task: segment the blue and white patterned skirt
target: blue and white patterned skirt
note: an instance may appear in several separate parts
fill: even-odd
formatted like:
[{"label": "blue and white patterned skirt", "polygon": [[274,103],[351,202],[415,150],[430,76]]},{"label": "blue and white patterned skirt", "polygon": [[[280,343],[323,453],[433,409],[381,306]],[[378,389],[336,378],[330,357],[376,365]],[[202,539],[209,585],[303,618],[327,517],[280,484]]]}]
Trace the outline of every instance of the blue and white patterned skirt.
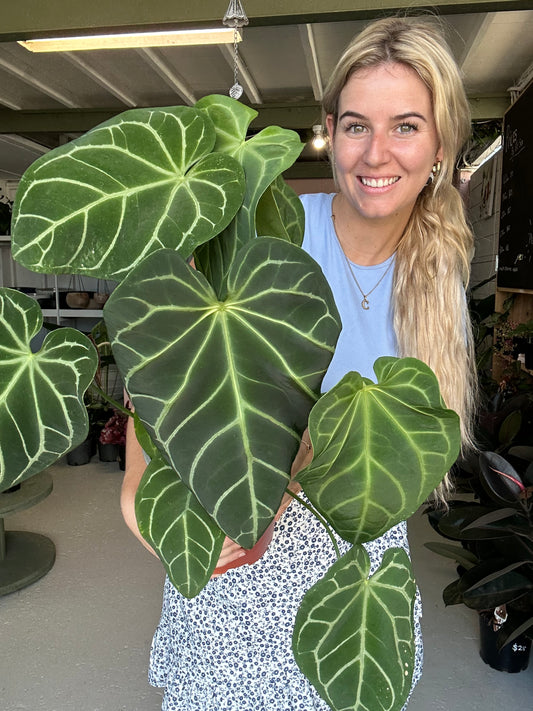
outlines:
[{"label": "blue and white patterned skirt", "polygon": [[[272,542],[263,557],[254,564],[232,569],[210,582],[196,598],[189,600],[180,595],[167,579],[165,586],[161,620],[155,634],[152,647],[149,680],[152,685],[166,689],[162,711],[328,711],[328,707],[296,666],[291,650],[292,632],[297,609],[304,594],[326,572],[337,558],[326,531],[313,515],[297,502],[292,502],[276,525]],[[390,547],[408,548],[406,523],[400,523],[374,542],[365,545],[371,559],[371,574],[380,565],[383,552]],[[421,676],[423,653],[420,624],[421,606],[418,593],[415,608],[416,655],[413,688]],[[350,546],[341,540],[341,552],[345,552]]]}]

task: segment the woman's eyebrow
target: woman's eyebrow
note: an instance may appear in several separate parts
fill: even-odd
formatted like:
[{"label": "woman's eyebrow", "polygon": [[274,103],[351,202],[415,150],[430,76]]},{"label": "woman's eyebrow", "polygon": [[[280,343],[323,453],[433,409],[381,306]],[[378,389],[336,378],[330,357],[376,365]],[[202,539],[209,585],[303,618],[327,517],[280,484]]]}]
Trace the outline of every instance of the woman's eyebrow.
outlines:
[{"label": "woman's eyebrow", "polygon": [[[427,122],[426,117],[422,114],[416,111],[410,111],[392,117],[391,116],[392,120],[399,121],[415,117]],[[347,117],[352,118],[363,120],[367,120],[366,116],[355,111],[347,110],[339,117],[339,121]]]}]

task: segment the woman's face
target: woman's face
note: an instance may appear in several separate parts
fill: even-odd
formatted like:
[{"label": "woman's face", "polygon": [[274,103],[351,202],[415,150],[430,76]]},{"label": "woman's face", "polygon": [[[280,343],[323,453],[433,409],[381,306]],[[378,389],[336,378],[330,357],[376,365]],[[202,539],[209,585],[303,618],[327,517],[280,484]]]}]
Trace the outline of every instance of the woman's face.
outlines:
[{"label": "woman's face", "polygon": [[429,91],[415,71],[403,64],[389,63],[358,71],[350,77],[340,95],[338,109],[338,121],[335,127],[332,114],[327,116],[327,127],[333,149],[338,186],[343,195],[363,218],[369,220],[407,220],[421,191],[426,183],[434,163],[442,158]]}]

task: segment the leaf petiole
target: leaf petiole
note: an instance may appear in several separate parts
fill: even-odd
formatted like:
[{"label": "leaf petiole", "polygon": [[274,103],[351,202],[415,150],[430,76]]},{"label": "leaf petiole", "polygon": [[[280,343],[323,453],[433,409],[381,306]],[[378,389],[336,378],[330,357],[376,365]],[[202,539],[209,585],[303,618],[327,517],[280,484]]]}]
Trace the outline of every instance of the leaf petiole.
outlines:
[{"label": "leaf petiole", "polygon": [[322,524],[329,536],[333,545],[337,559],[340,559],[341,555],[338,545],[331,528],[324,517],[320,514],[308,503],[294,493],[287,487],[286,492],[290,496],[297,501],[315,516],[320,523]]}]

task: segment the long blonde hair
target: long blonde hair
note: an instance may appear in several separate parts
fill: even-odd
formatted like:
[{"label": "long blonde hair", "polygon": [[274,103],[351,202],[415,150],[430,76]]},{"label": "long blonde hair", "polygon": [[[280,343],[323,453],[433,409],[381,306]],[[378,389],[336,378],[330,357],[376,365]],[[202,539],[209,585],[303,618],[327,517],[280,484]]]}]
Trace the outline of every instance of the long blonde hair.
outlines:
[{"label": "long blonde hair", "polygon": [[[460,415],[463,449],[473,444],[472,425],[476,400],[476,385],[471,328],[465,295],[470,273],[470,263],[473,252],[473,235],[466,222],[461,196],[453,185],[456,157],[470,134],[470,112],[460,74],[440,30],[426,19],[389,18],[373,22],[356,37],[342,55],[327,86],[322,102],[324,115],[331,114],[337,126],[339,96],[349,78],[360,69],[387,63],[400,63],[414,69],[428,88],[431,96],[436,127],[443,155],[440,171],[432,183],[424,188],[418,198],[397,251],[393,289],[394,325],[400,356],[414,356],[428,364],[437,376],[445,403]],[[446,479],[437,494],[443,498],[449,483]]]}]

